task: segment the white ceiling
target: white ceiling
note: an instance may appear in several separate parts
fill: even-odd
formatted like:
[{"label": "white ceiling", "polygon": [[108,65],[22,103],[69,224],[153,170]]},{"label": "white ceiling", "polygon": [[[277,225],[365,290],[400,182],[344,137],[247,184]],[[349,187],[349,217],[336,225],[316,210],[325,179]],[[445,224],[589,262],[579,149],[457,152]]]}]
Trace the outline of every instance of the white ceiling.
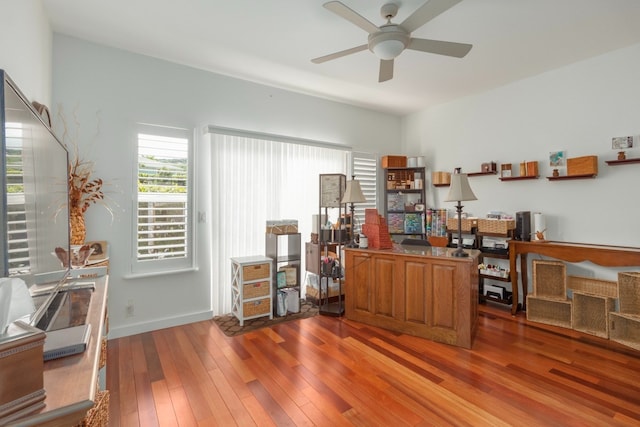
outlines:
[{"label": "white ceiling", "polygon": [[[616,49],[640,42],[640,0],[464,0],[414,32],[411,36],[473,44],[473,50],[464,58],[460,59],[406,50],[395,61],[394,79],[378,84],[378,59],[368,50],[322,64],[312,64],[310,59],[366,43],[367,32],[322,7],[326,0],[133,0],[43,0],[54,31],[110,46],[238,78],[400,115],[411,113],[433,105],[490,89]],[[341,0],[346,5],[377,25],[385,23],[379,13],[382,3],[394,2],[401,7],[393,22],[400,23],[426,0]]]}]

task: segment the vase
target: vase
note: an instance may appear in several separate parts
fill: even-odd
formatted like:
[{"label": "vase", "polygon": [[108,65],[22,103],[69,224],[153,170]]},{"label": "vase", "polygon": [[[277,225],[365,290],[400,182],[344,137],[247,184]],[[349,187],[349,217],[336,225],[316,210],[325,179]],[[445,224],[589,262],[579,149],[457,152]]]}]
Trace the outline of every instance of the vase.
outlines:
[{"label": "vase", "polygon": [[81,208],[73,207],[70,212],[70,245],[83,245],[85,241],[86,233],[85,222],[83,213]]}]

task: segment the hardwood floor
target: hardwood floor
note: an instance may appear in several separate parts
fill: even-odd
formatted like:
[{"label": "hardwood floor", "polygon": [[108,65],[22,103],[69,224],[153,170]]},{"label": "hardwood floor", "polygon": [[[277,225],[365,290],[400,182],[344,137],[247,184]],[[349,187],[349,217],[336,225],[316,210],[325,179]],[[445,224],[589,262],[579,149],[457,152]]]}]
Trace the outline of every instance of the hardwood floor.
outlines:
[{"label": "hardwood floor", "polygon": [[506,308],[481,305],[479,326],[472,350],[467,350],[366,326],[340,318],[319,316],[285,323],[232,338],[224,336],[211,320],[108,341],[107,386],[110,391],[110,426],[346,426],[499,426],[503,425],[552,426],[640,425],[640,353],[606,340],[565,329],[527,322],[523,312],[513,318]]}]

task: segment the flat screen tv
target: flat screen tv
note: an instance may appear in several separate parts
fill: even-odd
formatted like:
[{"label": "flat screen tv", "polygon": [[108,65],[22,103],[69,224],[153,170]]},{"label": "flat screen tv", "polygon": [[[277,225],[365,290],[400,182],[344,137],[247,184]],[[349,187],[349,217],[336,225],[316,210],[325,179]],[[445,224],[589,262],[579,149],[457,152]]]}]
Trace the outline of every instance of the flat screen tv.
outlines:
[{"label": "flat screen tv", "polygon": [[69,252],[69,205],[67,180],[68,174],[68,151],[31,104],[4,71],[0,70],[1,84],[0,91],[0,185],[2,192],[0,202],[0,277],[18,277],[24,280],[30,288],[35,284],[48,284],[56,285],[65,281],[70,270],[62,264],[55,254],[57,246]]}]

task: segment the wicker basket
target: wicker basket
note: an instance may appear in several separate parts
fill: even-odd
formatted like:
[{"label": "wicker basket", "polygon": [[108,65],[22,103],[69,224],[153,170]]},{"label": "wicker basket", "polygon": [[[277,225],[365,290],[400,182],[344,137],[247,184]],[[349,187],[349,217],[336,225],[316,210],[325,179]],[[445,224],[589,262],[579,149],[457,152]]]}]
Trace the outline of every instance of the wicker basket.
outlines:
[{"label": "wicker basket", "polygon": [[248,281],[260,279],[269,278],[270,272],[270,263],[263,263],[261,264],[249,265],[243,266],[243,281]]},{"label": "wicker basket", "polygon": [[107,338],[106,336],[102,338],[101,344],[101,348],[99,358],[99,369],[101,369],[106,366],[107,360]]},{"label": "wicker basket", "polygon": [[605,338],[609,338],[609,313],[615,311],[615,299],[609,297],[590,294],[579,292],[573,292],[572,317],[572,321],[573,329],[589,334]]},{"label": "wicker basket", "polygon": [[640,350],[640,317],[632,315],[611,312],[609,315],[609,336],[610,340],[628,346],[637,350]]},{"label": "wicker basket", "polygon": [[75,427],[107,427],[109,424],[109,390],[103,390],[97,392],[94,405],[87,413],[84,419]]},{"label": "wicker basket", "polygon": [[266,296],[270,294],[270,290],[269,281],[265,281],[255,282],[243,285],[243,299],[248,299],[255,298],[263,296]]},{"label": "wicker basket", "polygon": [[533,295],[537,297],[548,298],[563,300],[567,300],[567,288],[566,284],[567,280],[565,263],[560,261],[532,260],[533,276]]},{"label": "wicker basket", "polygon": [[615,281],[610,281],[584,277],[576,276],[568,276],[567,287],[573,291],[585,293],[600,296],[614,298],[618,298],[618,283]]},{"label": "wicker basket", "polygon": [[537,297],[532,295],[527,295],[527,309],[526,314],[528,320],[566,328],[572,328],[572,301]]},{"label": "wicker basket", "polygon": [[[478,226],[478,218],[463,218],[461,221],[461,230],[464,232],[470,232]],[[447,226],[446,224],[448,230],[458,230],[458,218],[448,218],[447,221]]]},{"label": "wicker basket", "polygon": [[257,315],[268,314],[271,308],[270,305],[270,298],[266,298],[260,300],[244,302],[243,307],[243,314],[245,318],[248,317]]},{"label": "wicker basket", "polygon": [[478,219],[478,223],[477,227],[479,232],[487,233],[500,234],[505,235],[509,234],[511,230],[515,229],[515,220],[491,219],[482,218]]},{"label": "wicker basket", "polygon": [[640,315],[640,272],[618,272],[618,286],[620,313],[623,313],[635,315]]}]

